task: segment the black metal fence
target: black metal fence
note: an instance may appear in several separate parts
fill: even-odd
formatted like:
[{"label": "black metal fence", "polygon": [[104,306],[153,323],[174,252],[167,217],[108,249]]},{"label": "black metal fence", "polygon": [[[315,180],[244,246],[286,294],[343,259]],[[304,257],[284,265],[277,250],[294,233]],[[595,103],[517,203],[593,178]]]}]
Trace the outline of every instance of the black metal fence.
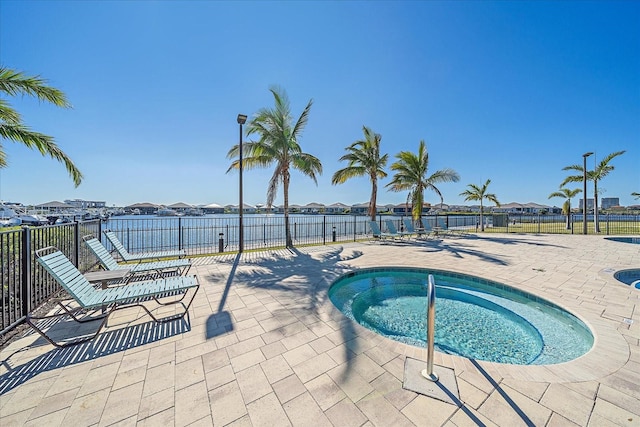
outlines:
[{"label": "black metal fence", "polygon": [[[209,255],[221,252],[237,252],[239,245],[239,218],[229,215],[217,217],[139,218],[111,218],[106,223],[99,220],[33,228],[29,227],[0,232],[0,277],[2,281],[0,336],[24,320],[27,314],[60,291],[58,285],[35,260],[35,251],[48,246],[57,246],[83,273],[96,267],[95,257],[82,242],[82,237],[90,233],[101,239],[109,251],[113,249],[101,234],[103,229],[113,230],[127,249],[132,252],[185,249],[189,256]],[[289,225],[294,246],[315,245],[355,241],[371,238],[369,218],[365,216],[333,215],[291,215]],[[583,234],[584,228],[581,215],[573,215],[568,218],[563,215],[525,215],[483,214],[484,232],[523,233]],[[285,221],[282,215],[246,216],[243,221],[245,250],[271,249],[285,246]],[[587,216],[587,234],[626,235],[640,235],[640,215],[600,215],[596,226],[593,216]],[[475,232],[483,228],[479,215],[430,215],[422,217],[423,224]],[[378,217],[381,230],[386,231],[385,219],[390,219],[401,232],[404,228],[403,217],[383,215]]]},{"label": "black metal fence", "polygon": [[100,234],[100,221],[81,222],[41,227],[24,227],[20,229],[0,232],[0,277],[2,284],[2,291],[0,297],[0,301],[2,308],[2,315],[0,319],[0,334],[3,334],[22,322],[30,311],[47,301],[62,290],[55,281],[35,260],[35,251],[48,246],[54,246],[59,249],[83,272],[90,270],[95,264],[95,258],[84,245],[80,245],[80,239],[83,234]]}]

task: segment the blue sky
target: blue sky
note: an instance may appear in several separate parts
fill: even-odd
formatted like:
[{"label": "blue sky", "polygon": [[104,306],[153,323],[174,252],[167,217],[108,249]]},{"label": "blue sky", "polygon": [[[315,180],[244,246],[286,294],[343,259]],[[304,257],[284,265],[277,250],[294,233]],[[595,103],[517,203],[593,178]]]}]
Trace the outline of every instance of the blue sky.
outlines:
[{"label": "blue sky", "polygon": [[[268,88],[276,84],[287,90],[295,118],[313,98],[309,122],[300,141],[304,151],[319,157],[325,169],[317,184],[294,171],[289,203],[359,203],[368,201],[371,186],[365,177],[332,187],[331,175],[345,164],[339,162],[345,147],[362,137],[363,124],[382,135],[382,150],[393,158],[400,150],[416,151],[420,140],[425,139],[430,157],[429,171],[452,167],[462,176],[460,182],[439,185],[447,204],[465,204],[461,191],[491,178],[490,190],[503,202],[533,202],[561,206],[563,199],[548,199],[568,173],[562,167],[582,162],[582,153],[593,151],[588,168],[611,152],[628,150],[612,161],[615,171],[599,183],[603,197],[619,197],[622,205],[638,204],[630,194],[640,189],[640,2],[506,2],[502,1],[350,2],[7,1],[0,0],[0,64],[42,77],[66,93],[74,109],[61,109],[27,98],[9,99],[32,129],[51,135],[86,176],[77,189],[61,164],[11,141],[2,141],[10,166],[0,171],[0,199],[32,204],[69,199],[103,200],[116,207],[137,203],[238,204],[238,174],[226,172],[230,162],[225,153],[238,141],[237,113],[252,114],[274,103]],[[252,204],[264,203],[272,168],[244,172],[244,202]],[[381,180],[378,200],[380,204],[405,202],[407,194],[387,192],[388,178]],[[426,192],[425,200],[432,203],[440,202],[434,193]],[[283,203],[280,190],[275,204]]]}]

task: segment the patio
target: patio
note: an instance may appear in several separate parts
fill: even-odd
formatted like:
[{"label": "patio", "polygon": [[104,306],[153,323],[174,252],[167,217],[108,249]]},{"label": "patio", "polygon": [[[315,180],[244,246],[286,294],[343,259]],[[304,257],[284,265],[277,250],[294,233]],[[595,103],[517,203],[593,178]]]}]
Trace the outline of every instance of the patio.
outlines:
[{"label": "patio", "polygon": [[[4,426],[38,425],[107,426],[115,425],[318,426],[517,426],[583,426],[640,425],[640,291],[615,281],[613,271],[640,267],[640,245],[615,242],[596,236],[490,234],[416,243],[353,243],[194,259],[193,269],[202,285],[186,321],[155,324],[139,310],[126,310],[111,318],[103,333],[92,342],[59,351],[32,332],[0,351],[0,424]],[[436,352],[434,370],[452,368],[460,394],[452,404],[404,389],[406,359],[426,360],[426,351],[383,338],[345,318],[328,300],[326,290],[336,277],[355,268],[382,265],[429,267],[468,273],[514,286],[566,307],[587,322],[596,336],[594,348],[583,357],[565,364],[541,366],[512,366],[472,360]]]}]

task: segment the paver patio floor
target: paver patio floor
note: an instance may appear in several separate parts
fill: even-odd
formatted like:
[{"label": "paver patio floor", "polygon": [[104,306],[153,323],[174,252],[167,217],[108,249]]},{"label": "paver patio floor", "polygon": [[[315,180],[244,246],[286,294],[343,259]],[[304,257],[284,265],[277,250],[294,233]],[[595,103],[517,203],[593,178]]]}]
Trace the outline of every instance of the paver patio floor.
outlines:
[{"label": "paver patio floor", "polygon": [[[138,309],[124,310],[111,317],[108,326],[94,342],[58,350],[31,332],[0,351],[0,426],[214,425],[219,426],[496,426],[640,426],[640,291],[617,281],[612,275],[617,269],[640,268],[640,245],[609,241],[600,236],[504,235],[483,234],[414,243],[355,243],[197,258],[193,270],[202,285],[186,320],[155,324]],[[568,363],[542,366],[516,366],[477,361],[436,352],[435,369],[453,369],[460,395],[452,404],[403,389],[406,358],[425,360],[427,351],[383,338],[347,319],[327,299],[327,288],[338,276],[354,269],[381,265],[428,267],[462,272],[508,284],[540,296],[569,309],[591,326],[595,336],[594,348],[584,356]],[[75,333],[75,325],[55,325],[61,333]]]}]

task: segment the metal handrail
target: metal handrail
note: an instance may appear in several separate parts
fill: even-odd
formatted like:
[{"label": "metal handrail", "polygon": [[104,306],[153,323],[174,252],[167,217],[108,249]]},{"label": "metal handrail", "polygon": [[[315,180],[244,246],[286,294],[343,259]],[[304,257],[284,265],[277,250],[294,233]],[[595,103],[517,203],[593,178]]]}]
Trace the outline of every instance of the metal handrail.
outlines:
[{"label": "metal handrail", "polygon": [[428,380],[436,382],[440,379],[437,374],[433,372],[434,345],[435,325],[435,297],[436,299],[435,282],[432,274],[428,275],[427,294],[427,368],[420,373]]}]

